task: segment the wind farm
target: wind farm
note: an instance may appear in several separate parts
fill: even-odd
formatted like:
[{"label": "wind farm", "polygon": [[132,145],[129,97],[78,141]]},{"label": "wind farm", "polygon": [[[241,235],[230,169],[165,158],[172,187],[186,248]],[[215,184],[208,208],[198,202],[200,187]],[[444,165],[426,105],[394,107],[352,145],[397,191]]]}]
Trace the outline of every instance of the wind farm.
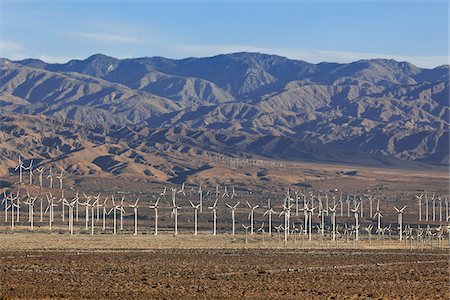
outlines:
[{"label": "wind farm", "polygon": [[[21,183],[19,170],[7,179],[15,183],[2,193],[0,229],[3,242],[0,248],[1,253],[14,252],[21,267],[27,269],[27,261],[31,262],[35,259],[48,259],[59,262],[61,268],[66,260],[78,261],[101,273],[105,263],[98,263],[99,258],[120,261],[126,257],[141,260],[146,257],[159,258],[160,263],[149,269],[147,265],[136,265],[127,281],[140,275],[145,283],[143,289],[126,294],[118,293],[120,298],[169,295],[175,291],[164,291],[161,284],[178,285],[176,278],[180,278],[181,286],[190,285],[190,277],[175,267],[170,276],[158,272],[173,263],[194,264],[193,257],[204,257],[204,267],[191,266],[200,277],[201,286],[219,283],[221,297],[250,292],[260,295],[253,288],[230,290],[229,280],[240,282],[250,280],[263,287],[264,278],[269,278],[291,289],[284,278],[291,280],[309,273],[324,278],[342,277],[352,281],[352,275],[345,275],[345,271],[363,269],[379,280],[388,272],[409,272],[411,268],[421,275],[432,267],[445,273],[448,252],[450,248],[448,198],[445,192],[445,176],[433,178],[435,191],[409,190],[409,184],[390,182],[396,186],[395,191],[384,189],[368,189],[361,191],[290,186],[271,192],[263,188],[227,182],[219,183],[213,186],[188,182],[164,185],[155,184],[145,189],[140,187],[130,191],[116,190],[112,193],[104,190],[82,189],[78,186],[71,186],[70,176],[60,178],[60,184],[55,186],[48,175],[59,167],[35,165],[43,172],[29,176],[43,176],[48,180],[32,180]],[[324,295],[352,296],[353,289],[344,291],[338,286],[328,286],[319,280],[314,289],[302,288],[291,290],[291,295],[320,298]],[[435,284],[419,292],[425,297],[433,296],[446,297],[445,279],[433,274]],[[398,297],[407,290],[408,279],[396,291],[365,288],[368,297]],[[55,287],[49,289],[51,295],[82,296],[76,291],[62,291]],[[98,286],[95,279],[80,282],[93,296]],[[199,291],[188,288],[178,292],[187,297],[199,296]],[[249,260],[241,261],[248,255],[266,258],[253,263]],[[9,278],[24,290],[27,281]],[[319,268],[316,263],[324,259],[330,264]],[[114,298],[105,288],[97,293]],[[426,199],[431,199],[428,215],[425,209]],[[441,200],[435,201],[436,211],[433,219],[433,197]],[[205,288],[202,293],[212,296],[211,289]],[[209,264],[214,264],[214,273],[206,268]],[[281,295],[281,290],[268,293],[274,296]],[[269,260],[277,265],[266,265],[262,261]],[[239,264],[230,257],[242,257]],[[22,295],[15,292],[5,292],[4,295]],[[386,180],[386,174],[382,172],[379,180]],[[3,269],[0,273],[8,277],[10,273]],[[3,263],[10,264],[14,261],[5,258]],[[66,170],[61,169],[57,174],[64,174]],[[201,212],[201,203],[207,208]]]},{"label": "wind farm", "polygon": [[36,1],[1,1],[0,36],[0,299],[450,299],[449,281],[450,221],[450,120],[450,75],[448,41],[449,1],[389,1],[211,1],[91,1]]}]

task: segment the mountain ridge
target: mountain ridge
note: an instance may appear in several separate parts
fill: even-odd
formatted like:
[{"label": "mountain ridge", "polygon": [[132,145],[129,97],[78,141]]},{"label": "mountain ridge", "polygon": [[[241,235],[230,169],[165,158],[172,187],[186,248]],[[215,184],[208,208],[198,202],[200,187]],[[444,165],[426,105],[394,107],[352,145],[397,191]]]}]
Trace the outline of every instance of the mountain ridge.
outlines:
[{"label": "mountain ridge", "polygon": [[[319,152],[318,148],[305,146],[310,143],[327,146],[327,153],[335,151],[332,162],[338,162],[337,153],[357,150],[366,155],[376,155],[421,163],[448,165],[449,123],[449,66],[445,65],[430,69],[423,69],[406,62],[384,59],[361,60],[346,64],[326,63],[313,64],[276,55],[241,52],[202,58],[171,59],[162,57],[148,57],[119,59],[101,54],[93,55],[83,60],[72,60],[63,64],[49,64],[37,59],[14,61],[0,58],[0,113],[16,115],[44,115],[58,122],[73,121],[88,126],[89,130],[126,126],[130,129],[114,133],[119,137],[115,142],[138,144],[135,139],[145,140],[159,149],[165,148],[157,140],[165,141],[173,156],[177,152],[190,156],[202,155],[202,147],[209,147],[201,139],[212,140],[210,152],[228,155],[255,155],[273,159],[300,160],[307,156],[306,151],[284,150],[279,145],[283,143],[302,149]],[[253,138],[274,145],[265,147],[263,142],[256,143],[261,149],[250,146]],[[227,143],[219,142],[215,137],[231,135]],[[313,160],[326,161],[319,156],[309,153]],[[102,139],[112,139],[105,133]],[[134,137],[129,142],[126,133]],[[340,158],[348,162],[346,154]]]}]

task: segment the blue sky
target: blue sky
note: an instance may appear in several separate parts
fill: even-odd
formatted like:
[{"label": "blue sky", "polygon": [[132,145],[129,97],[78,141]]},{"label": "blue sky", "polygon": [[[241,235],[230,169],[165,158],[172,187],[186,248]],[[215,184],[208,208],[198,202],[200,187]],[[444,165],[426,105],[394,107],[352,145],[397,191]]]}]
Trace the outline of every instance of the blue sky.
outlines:
[{"label": "blue sky", "polygon": [[84,58],[98,52],[117,57],[163,56],[173,58],[182,58],[190,56],[203,56],[242,51],[261,52],[280,55],[316,63],[321,61],[346,62],[368,58],[390,58],[409,61],[421,67],[433,67],[449,62],[449,4],[447,0],[417,1],[331,1],[250,1],[225,0],[197,1],[134,1],[80,0],[16,1],[0,0],[0,57],[19,59],[30,57],[39,58],[49,62],[64,62],[73,58]]}]

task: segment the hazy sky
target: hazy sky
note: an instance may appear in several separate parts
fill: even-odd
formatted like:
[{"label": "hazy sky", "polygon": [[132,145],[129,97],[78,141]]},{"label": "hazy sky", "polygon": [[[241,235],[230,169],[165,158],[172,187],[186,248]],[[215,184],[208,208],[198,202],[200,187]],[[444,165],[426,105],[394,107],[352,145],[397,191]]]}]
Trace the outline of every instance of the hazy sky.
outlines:
[{"label": "hazy sky", "polygon": [[390,58],[409,61],[423,67],[433,67],[449,62],[449,4],[447,0],[435,1],[293,1],[239,1],[235,0],[189,1],[108,1],[104,0],[84,1],[14,1],[0,0],[0,57],[19,59],[30,57],[39,58],[49,62],[64,62],[72,58],[83,58],[98,53],[119,57],[163,56],[173,58],[182,58],[190,56],[203,56],[242,51],[261,52],[281,55],[314,63],[322,61],[347,62],[365,58]]}]

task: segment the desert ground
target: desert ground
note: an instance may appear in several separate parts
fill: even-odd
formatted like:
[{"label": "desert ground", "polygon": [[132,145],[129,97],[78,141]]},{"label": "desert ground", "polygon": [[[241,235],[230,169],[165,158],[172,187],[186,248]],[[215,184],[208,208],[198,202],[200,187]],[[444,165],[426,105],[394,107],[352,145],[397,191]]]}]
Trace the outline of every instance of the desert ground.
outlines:
[{"label": "desert ground", "polygon": [[[63,221],[61,205],[55,207],[55,218],[50,230],[48,211],[44,211],[41,222],[39,199],[34,208],[34,228],[30,229],[27,207],[23,202],[19,220],[11,229],[11,215],[6,223],[4,213],[0,212],[0,299],[197,299],[449,299],[449,244],[445,216],[445,204],[442,211],[435,202],[436,220],[431,219],[432,208],[430,200],[429,222],[417,220],[417,200],[414,196],[422,193],[448,195],[448,173],[434,170],[417,172],[406,170],[367,168],[346,168],[336,165],[322,166],[304,164],[279,166],[261,175],[262,168],[250,167],[237,170],[224,165],[199,173],[187,178],[186,195],[177,194],[177,204],[181,206],[178,226],[180,234],[174,236],[170,193],[161,199],[159,215],[159,236],[154,236],[154,211],[148,206],[154,203],[164,186],[180,188],[180,185],[151,182],[132,176],[67,178],[63,194],[68,200],[78,192],[94,196],[100,193],[102,198],[115,194],[116,200],[124,197],[123,229],[119,229],[117,235],[112,235],[113,219],[111,212],[106,215],[104,231],[102,227],[102,209],[94,208],[95,226],[92,235],[91,224],[85,225],[85,207],[79,206],[79,220],[74,220],[74,235],[69,235],[67,209]],[[383,212],[382,227],[392,226],[392,237],[388,234],[383,238],[376,234],[369,235],[363,228],[377,221],[370,215],[367,199],[361,219],[360,241],[355,242],[353,235],[344,235],[344,224],[353,225],[355,220],[352,213],[338,211],[337,222],[340,232],[335,242],[330,239],[330,214],[325,217],[327,229],[323,240],[316,228],[320,223],[317,213],[313,218],[313,236],[310,242],[301,230],[294,231],[285,244],[282,234],[274,230],[268,235],[266,208],[268,197],[277,212],[273,217],[273,226],[283,224],[283,217],[278,215],[288,186],[303,193],[327,194],[331,205],[333,195],[361,195],[369,193],[379,200]],[[217,235],[212,235],[212,211],[206,208],[198,217],[199,235],[193,236],[193,210],[188,201],[198,202],[195,182],[214,177],[217,183],[223,182],[236,187],[237,196],[233,199],[220,196],[218,204]],[[62,194],[60,189],[17,183],[17,177],[4,177],[4,181],[12,184],[0,191],[19,191],[24,197],[27,189],[31,195],[44,198],[51,192],[58,200]],[[407,207],[403,217],[404,225],[414,228],[431,226],[430,235],[398,241],[397,215],[393,209],[394,205]],[[264,224],[266,233],[245,234],[242,224],[249,224],[247,202],[262,205],[255,213],[255,231]],[[242,203],[236,211],[236,235],[232,237],[230,211],[224,204]],[[134,236],[134,213],[130,206],[138,196],[141,200],[138,215],[138,235]],[[203,187],[213,192],[204,198],[205,207],[212,205],[215,186],[211,183]],[[301,210],[297,216],[294,206],[291,221],[300,229],[304,219]],[[237,174],[247,185],[231,180],[233,174]],[[255,174],[252,180],[244,181],[247,174]],[[439,238],[438,227],[444,234]],[[44,199],[43,210],[48,205]]]},{"label": "desert ground", "polygon": [[448,299],[450,295],[448,287],[449,269],[448,248],[440,249],[437,244],[432,248],[428,247],[410,250],[408,244],[392,242],[385,246],[374,243],[370,246],[364,241],[358,245],[341,243],[337,246],[332,244],[321,245],[317,242],[304,246],[298,241],[289,241],[286,245],[278,243],[276,236],[262,241],[260,237],[252,237],[245,244],[245,236],[239,235],[234,238],[225,235],[212,237],[204,232],[196,237],[186,234],[175,237],[168,235],[157,236],[101,235],[94,236],[84,235],[69,236],[60,234],[31,233],[1,234],[0,259],[0,299],[219,299],[437,299]]}]

